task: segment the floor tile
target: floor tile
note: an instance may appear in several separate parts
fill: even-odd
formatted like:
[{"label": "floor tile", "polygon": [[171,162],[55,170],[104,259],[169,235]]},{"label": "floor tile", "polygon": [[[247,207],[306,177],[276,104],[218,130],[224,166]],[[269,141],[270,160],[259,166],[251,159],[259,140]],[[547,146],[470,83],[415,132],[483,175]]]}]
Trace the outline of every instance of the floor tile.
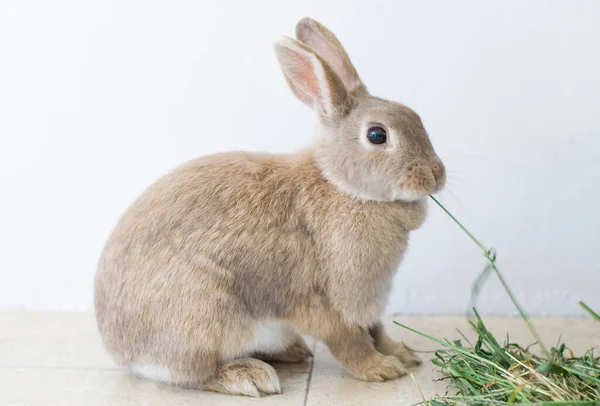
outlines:
[{"label": "floor tile", "polygon": [[[104,349],[92,314],[0,312],[0,405],[15,406],[144,405],[303,405],[305,400],[308,406],[323,405],[346,405],[355,406],[379,404],[392,405],[411,405],[422,400],[416,385],[410,377],[382,383],[370,383],[353,379],[331,355],[324,344],[316,344],[314,366],[311,371],[311,363],[295,365],[276,364],[284,394],[257,399],[182,389],[138,379],[114,364]],[[464,317],[418,317],[394,316],[385,319],[387,332],[395,339],[403,341],[417,351],[429,351],[438,347],[431,341],[392,323],[396,320],[410,327],[439,338],[458,339],[457,327],[470,338],[474,338]],[[587,319],[550,319],[533,319],[535,325],[548,346],[555,344],[560,336],[577,355],[594,345],[600,345],[600,324]],[[530,332],[519,318],[487,318],[483,320],[498,338],[510,333],[511,340],[524,345],[533,342]],[[412,370],[415,380],[425,396],[445,393],[447,382],[435,382],[439,375],[429,361],[431,353],[421,353],[425,362],[423,366]],[[306,342],[314,345],[312,338]]]},{"label": "floor tile", "polygon": [[[249,405],[258,402],[262,405],[303,405],[311,363],[295,364],[275,364],[284,394],[259,399],[231,396],[207,392],[180,389],[135,378],[126,370],[116,365],[105,351],[98,333],[93,314],[61,313],[0,312],[0,405],[21,406],[54,405],[58,406],[83,405],[176,405]],[[314,347],[314,339],[307,338],[307,344]]]},{"label": "floor tile", "polygon": [[38,368],[0,368],[0,405],[7,406],[161,406],[169,405],[190,406],[253,405],[270,406],[279,405],[302,406],[304,399],[308,374],[277,367],[284,393],[263,398],[253,398],[220,394],[179,388],[138,379],[125,371],[117,370],[93,370]]},{"label": "floor tile", "polygon": [[84,313],[48,313],[26,312],[0,312],[0,366],[35,366],[58,367],[105,368],[116,368],[114,363],[103,347],[93,315]]}]

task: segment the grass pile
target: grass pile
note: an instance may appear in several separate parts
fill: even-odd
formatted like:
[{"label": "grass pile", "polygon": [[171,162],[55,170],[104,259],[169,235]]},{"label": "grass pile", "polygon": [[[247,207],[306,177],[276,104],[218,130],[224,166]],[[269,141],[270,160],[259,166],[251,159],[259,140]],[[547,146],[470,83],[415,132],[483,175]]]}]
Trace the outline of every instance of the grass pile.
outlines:
[{"label": "grass pile", "polygon": [[[531,321],[518,302],[496,266],[493,250],[488,250],[440,203],[433,196],[432,198],[471,239],[474,243],[482,249],[488,264],[485,271],[494,271],[536,342],[526,347],[511,342],[509,337],[501,344],[487,328],[475,308],[473,309],[474,317],[468,322],[478,338],[473,344],[460,330],[456,330],[462,339],[452,341],[436,338],[399,323],[395,323],[438,344],[441,348],[434,352],[435,358],[431,361],[439,368],[444,380],[449,380],[454,393],[423,400],[420,404],[433,406],[452,405],[521,405],[568,406],[600,405],[600,349],[591,348],[583,356],[575,356],[565,343],[559,342],[549,349],[544,344]],[[600,321],[600,316],[582,302],[579,303],[595,320]]]}]

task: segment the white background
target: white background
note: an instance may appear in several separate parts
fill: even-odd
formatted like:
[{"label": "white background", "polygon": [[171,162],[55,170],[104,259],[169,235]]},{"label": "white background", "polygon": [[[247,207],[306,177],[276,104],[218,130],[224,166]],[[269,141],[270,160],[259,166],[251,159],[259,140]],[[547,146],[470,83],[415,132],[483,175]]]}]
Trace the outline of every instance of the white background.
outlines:
[{"label": "white background", "polygon": [[[581,299],[600,311],[600,1],[297,1],[67,1],[0,0],[0,308],[91,310],[93,278],[99,253],[118,217],[146,186],[170,169],[198,155],[235,149],[277,152],[292,151],[312,142],[315,117],[288,91],[271,46],[280,35],[293,35],[296,21],[307,15],[321,21],[339,35],[371,93],[403,102],[421,113],[434,145],[449,169],[449,184],[440,199],[487,244],[497,247],[500,267],[526,309],[533,314],[583,315],[576,303]],[[484,262],[482,255],[439,209],[432,206],[427,223],[412,236],[409,252],[395,280],[388,311],[411,313],[462,313],[468,303],[470,286]],[[492,276],[478,303],[483,313],[513,314],[513,308]]]}]

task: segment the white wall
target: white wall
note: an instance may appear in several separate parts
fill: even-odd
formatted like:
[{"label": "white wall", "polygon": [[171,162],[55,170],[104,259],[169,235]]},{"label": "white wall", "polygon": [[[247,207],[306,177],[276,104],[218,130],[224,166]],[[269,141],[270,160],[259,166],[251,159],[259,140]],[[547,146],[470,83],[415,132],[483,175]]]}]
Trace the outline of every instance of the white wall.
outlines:
[{"label": "white wall", "polygon": [[[340,37],[372,93],[406,103],[421,114],[435,146],[449,168],[449,186],[440,199],[485,242],[499,251],[498,263],[523,304],[532,314],[581,315],[578,299],[600,310],[600,47],[600,2],[596,1],[329,1],[174,1],[152,2],[139,0],[57,1],[0,0],[0,308],[91,310],[94,269],[101,247],[119,216],[146,186],[171,168],[195,156],[230,149],[293,151],[313,139],[314,116],[288,91],[272,51],[272,42],[281,35],[293,35],[295,22],[306,14],[323,22]],[[461,313],[467,306],[470,287],[484,261],[480,253],[436,207],[424,227],[413,235],[408,255],[395,280],[389,311],[416,313]],[[480,307],[486,313],[514,313],[494,278],[484,289]]]}]

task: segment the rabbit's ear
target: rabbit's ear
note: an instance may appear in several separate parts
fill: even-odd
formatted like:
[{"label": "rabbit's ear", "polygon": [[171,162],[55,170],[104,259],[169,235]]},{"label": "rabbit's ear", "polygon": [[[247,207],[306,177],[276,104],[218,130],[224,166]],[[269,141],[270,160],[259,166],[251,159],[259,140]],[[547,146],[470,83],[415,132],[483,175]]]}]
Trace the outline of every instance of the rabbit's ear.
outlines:
[{"label": "rabbit's ear", "polygon": [[295,40],[287,37],[275,43],[276,55],[289,86],[295,95],[303,102],[318,112],[324,118],[333,119],[348,113],[350,106],[349,95],[342,81],[329,65],[311,49]]},{"label": "rabbit's ear", "polygon": [[352,92],[360,88],[361,90],[366,91],[365,87],[361,81],[348,55],[335,35],[320,23],[309,18],[304,18],[297,23],[296,28],[296,37],[300,41],[316,51],[334,70],[338,75],[344,84],[348,92]]}]

